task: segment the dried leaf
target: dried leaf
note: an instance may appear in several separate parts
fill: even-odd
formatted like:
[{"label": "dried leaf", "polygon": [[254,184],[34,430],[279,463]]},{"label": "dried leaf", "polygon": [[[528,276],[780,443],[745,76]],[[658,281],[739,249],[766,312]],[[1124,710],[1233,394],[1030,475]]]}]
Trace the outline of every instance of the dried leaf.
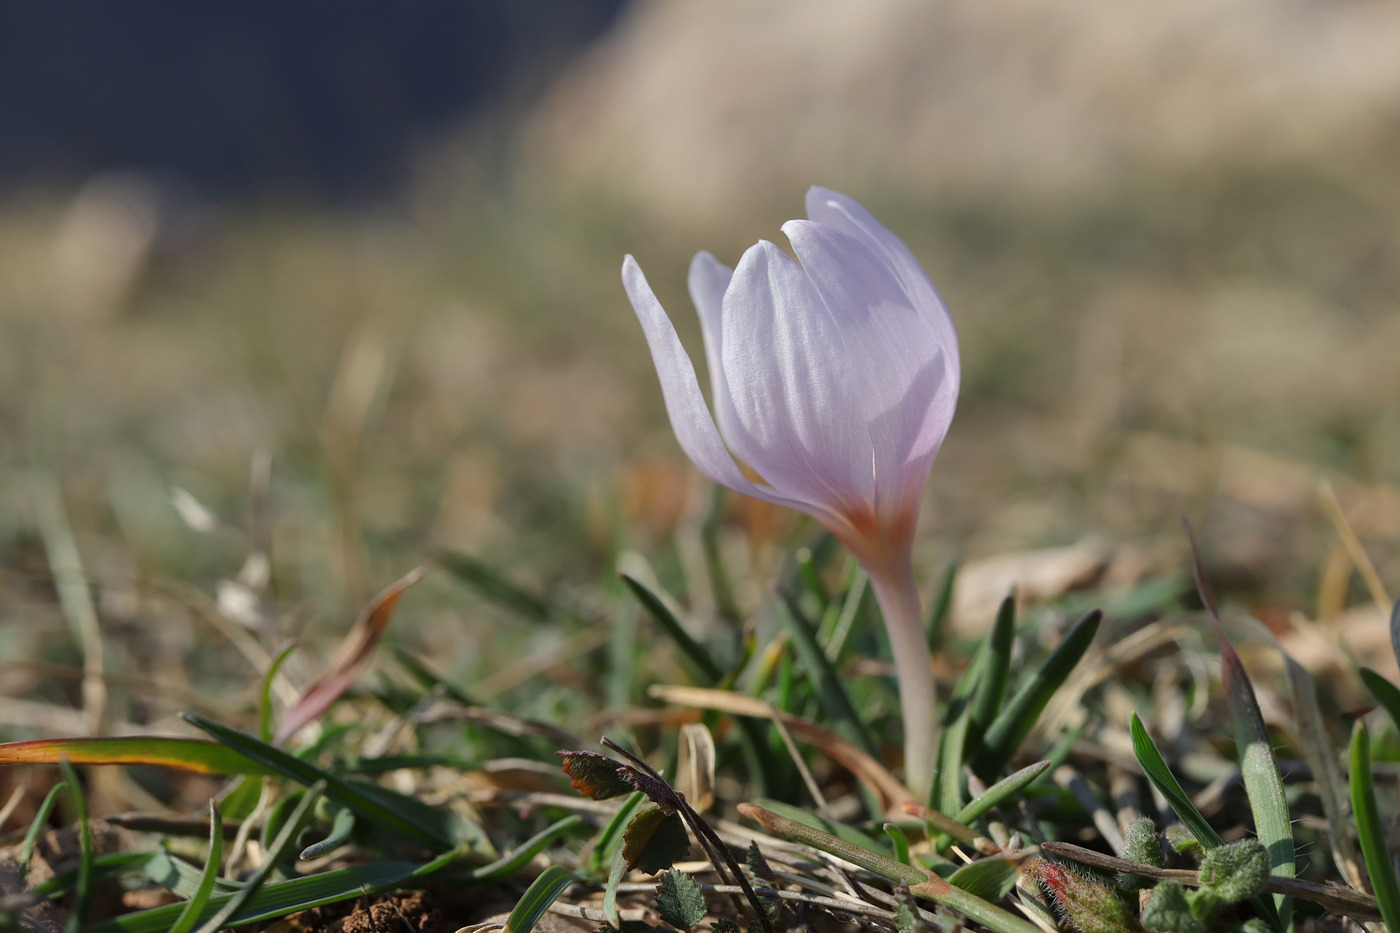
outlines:
[{"label": "dried leaf", "polygon": [[361,674],[383,634],[398,602],[404,591],[423,577],[423,569],[415,568],[398,581],[386,588],[365,608],[348,633],[339,654],[328,670],[310,686],[287,712],[274,742],[280,745],[322,714]]}]

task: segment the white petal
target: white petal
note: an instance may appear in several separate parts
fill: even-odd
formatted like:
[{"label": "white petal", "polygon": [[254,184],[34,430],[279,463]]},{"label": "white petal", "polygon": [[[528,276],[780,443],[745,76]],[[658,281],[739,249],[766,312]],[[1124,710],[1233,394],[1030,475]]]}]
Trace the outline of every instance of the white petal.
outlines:
[{"label": "white petal", "polygon": [[688,283],[690,293],[700,318],[707,364],[711,381],[711,388],[714,410],[718,417],[722,435],[727,430],[723,416],[727,406],[724,402],[727,392],[722,366],[722,300],[734,272],[707,252],[699,252],[693,259],[689,270]]},{"label": "white petal", "polygon": [[830,314],[802,268],[771,242],[761,241],[742,256],[724,300],[723,369],[728,385],[727,439],[735,451],[782,494],[816,503],[842,515],[868,510],[875,501],[868,425],[840,322]]},{"label": "white petal", "polygon": [[881,224],[858,202],[837,192],[814,186],[806,194],[806,206],[809,219],[837,229],[860,240],[873,252],[884,257],[915,302],[915,307],[931,319],[942,335],[947,359],[948,371],[955,383],[960,377],[960,367],[955,328],[944,304],[935,287],[921,266],[901,240]]},{"label": "white petal", "polygon": [[725,445],[701,394],[693,365],[669,319],[632,256],[628,255],[624,261],[622,272],[624,286],[645,333],[661,383],[665,403],[677,441],[694,464],[712,480],[735,491],[778,504],[809,511],[806,504],[775,493],[753,482],[743,475]]},{"label": "white petal", "polygon": [[810,221],[791,221],[784,226],[807,275],[829,314],[840,323],[855,387],[852,402],[859,405],[869,429],[878,511],[889,512],[915,508],[932,460],[949,426],[957,391],[957,382],[949,378],[943,335],[928,317],[919,313],[890,266],[857,239],[831,227]]}]

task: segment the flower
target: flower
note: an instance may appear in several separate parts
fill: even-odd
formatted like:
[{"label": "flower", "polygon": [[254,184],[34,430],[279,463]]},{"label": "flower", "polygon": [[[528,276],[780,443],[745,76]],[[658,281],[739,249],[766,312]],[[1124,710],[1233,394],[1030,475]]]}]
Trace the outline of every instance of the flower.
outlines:
[{"label": "flower", "polygon": [[[767,240],[748,248],[733,271],[702,251],[690,266],[689,289],[700,316],[715,415],[707,407],[689,356],[633,257],[626,256],[622,272],[625,288],[647,336],[676,438],[695,465],[711,479],[737,492],[809,513],[845,544],[870,576],[890,634],[905,721],[907,779],[916,793],[926,793],[932,772],[934,699],[930,658],[912,573],[911,550],[919,500],[932,463],[953,417],[961,373],[954,325],[930,280],[904,244],[853,199],[815,186],[806,194],[808,220],[791,220],[782,227],[799,262]],[[750,479],[735,461],[735,455],[760,479]]]}]

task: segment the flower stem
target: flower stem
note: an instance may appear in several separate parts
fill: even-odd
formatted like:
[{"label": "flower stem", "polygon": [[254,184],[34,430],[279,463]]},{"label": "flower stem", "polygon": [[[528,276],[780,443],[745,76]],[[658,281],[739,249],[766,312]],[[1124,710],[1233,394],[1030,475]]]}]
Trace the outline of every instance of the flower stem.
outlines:
[{"label": "flower stem", "polygon": [[936,726],[936,699],[931,662],[919,598],[908,559],[895,566],[867,570],[884,618],[895,665],[904,730],[905,780],[918,802],[927,802],[932,784]]}]

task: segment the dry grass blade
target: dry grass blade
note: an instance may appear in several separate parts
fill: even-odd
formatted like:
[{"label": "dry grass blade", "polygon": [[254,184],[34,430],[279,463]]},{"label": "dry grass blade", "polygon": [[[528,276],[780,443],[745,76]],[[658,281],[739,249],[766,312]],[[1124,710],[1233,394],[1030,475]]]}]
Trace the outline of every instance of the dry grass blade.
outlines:
[{"label": "dry grass blade", "polygon": [[1352,562],[1365,583],[1372,598],[1383,614],[1389,614],[1391,610],[1391,600],[1380,577],[1350,523],[1330,483],[1323,479],[1319,486],[1319,496]]},{"label": "dry grass blade", "polygon": [[305,690],[286,715],[276,737],[276,744],[281,744],[323,713],[360,675],[381,638],[403,592],[423,578],[423,569],[416,568],[383,591],[365,608],[348,633],[339,653],[327,671]]},{"label": "dry grass blade", "polygon": [[875,794],[885,814],[900,813],[899,806],[911,797],[908,790],[883,764],[856,745],[823,726],[804,718],[777,711],[761,699],[728,691],[672,685],[653,685],[649,690],[649,695],[668,703],[718,711],[736,715],[780,721],[793,735],[815,746],[834,761],[846,768]]}]

